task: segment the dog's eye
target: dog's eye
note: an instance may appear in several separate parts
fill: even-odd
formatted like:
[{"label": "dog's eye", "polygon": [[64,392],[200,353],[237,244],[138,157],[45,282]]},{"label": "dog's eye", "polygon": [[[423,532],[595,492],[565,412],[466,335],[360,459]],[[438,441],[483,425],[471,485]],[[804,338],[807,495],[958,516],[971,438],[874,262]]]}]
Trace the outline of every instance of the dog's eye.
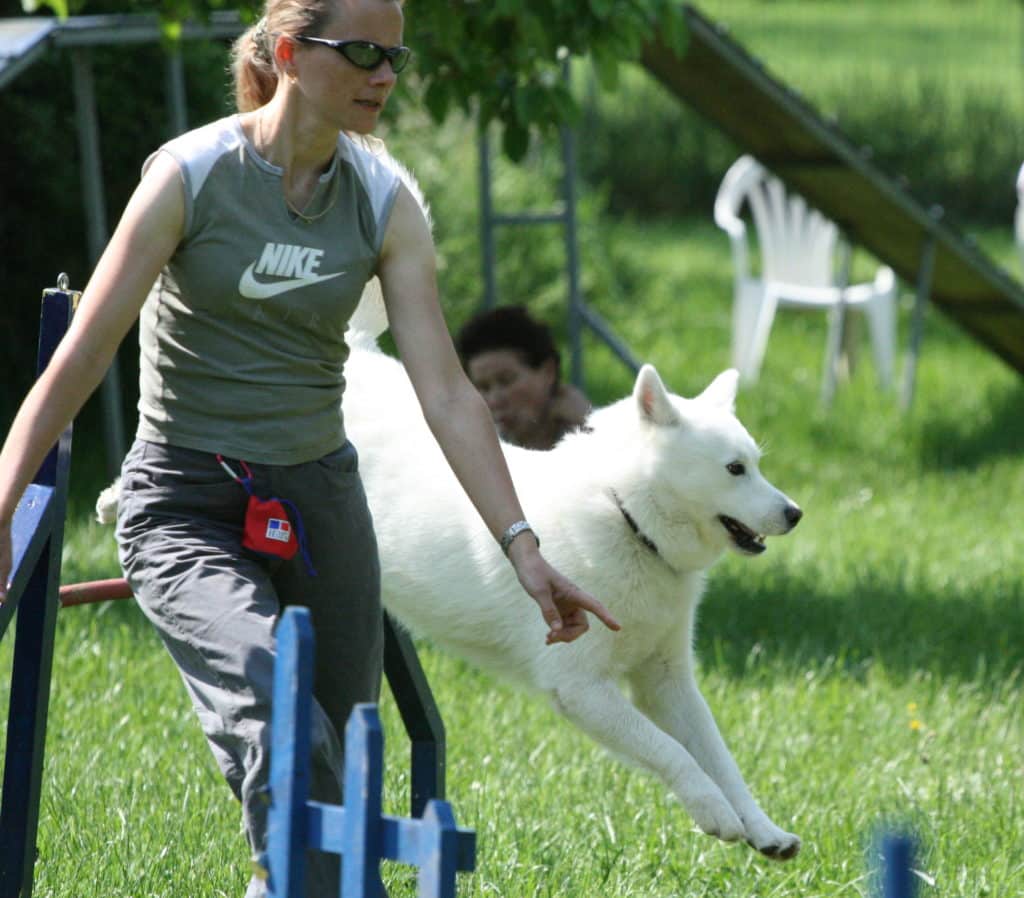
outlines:
[{"label": "dog's eye", "polygon": [[726,465],[727,471],[734,476],[740,476],[746,473],[745,466],[739,462],[733,462]]}]

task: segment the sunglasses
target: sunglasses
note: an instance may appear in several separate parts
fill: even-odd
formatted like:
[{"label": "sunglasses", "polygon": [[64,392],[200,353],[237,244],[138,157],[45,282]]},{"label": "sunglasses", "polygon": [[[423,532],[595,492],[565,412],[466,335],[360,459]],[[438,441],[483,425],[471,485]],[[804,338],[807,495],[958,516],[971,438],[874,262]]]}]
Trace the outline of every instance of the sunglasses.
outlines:
[{"label": "sunglasses", "polygon": [[377,69],[387,58],[394,73],[398,74],[405,68],[411,56],[411,48],[400,46],[387,48],[370,41],[360,40],[342,41],[299,35],[294,38],[300,42],[326,45],[335,50],[356,67],[371,71]]}]

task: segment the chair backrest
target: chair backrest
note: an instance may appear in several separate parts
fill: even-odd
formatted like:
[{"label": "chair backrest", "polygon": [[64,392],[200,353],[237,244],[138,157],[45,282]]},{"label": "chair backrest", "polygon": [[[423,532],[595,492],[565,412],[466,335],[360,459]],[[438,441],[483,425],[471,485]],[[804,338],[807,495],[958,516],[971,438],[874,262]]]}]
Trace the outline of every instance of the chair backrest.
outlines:
[{"label": "chair backrest", "polygon": [[757,234],[762,263],[763,279],[809,286],[828,286],[835,283],[834,255],[838,239],[838,227],[807,204],[799,195],[788,194],[782,183],[772,175],[753,157],[746,155],[739,158],[728,170],[719,189],[715,206],[715,221],[735,239],[745,232],[741,215],[745,206],[749,208]]}]

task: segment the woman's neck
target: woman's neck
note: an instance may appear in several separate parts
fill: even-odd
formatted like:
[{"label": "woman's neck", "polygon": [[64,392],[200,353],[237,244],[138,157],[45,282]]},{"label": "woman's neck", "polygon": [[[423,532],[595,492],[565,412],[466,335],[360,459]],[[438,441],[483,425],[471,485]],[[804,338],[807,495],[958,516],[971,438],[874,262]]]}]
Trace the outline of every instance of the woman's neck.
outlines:
[{"label": "woman's neck", "polygon": [[289,176],[301,178],[320,176],[330,165],[337,145],[338,131],[307,115],[303,115],[291,105],[275,96],[273,100],[253,113],[254,119],[253,131],[254,143],[261,157],[284,170],[287,181]]},{"label": "woman's neck", "polygon": [[283,170],[282,183],[286,201],[294,208],[303,209],[315,192],[318,180],[331,164],[337,146],[338,132],[307,116],[303,116],[277,94],[270,103],[253,112],[250,121],[250,137],[259,155],[268,162]]}]

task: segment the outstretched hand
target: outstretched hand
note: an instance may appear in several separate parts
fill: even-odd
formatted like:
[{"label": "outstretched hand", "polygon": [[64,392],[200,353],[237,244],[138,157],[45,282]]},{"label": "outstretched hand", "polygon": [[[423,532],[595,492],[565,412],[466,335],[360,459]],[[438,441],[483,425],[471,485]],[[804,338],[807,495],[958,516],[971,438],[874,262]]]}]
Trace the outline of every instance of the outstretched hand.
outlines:
[{"label": "outstretched hand", "polygon": [[574,584],[549,564],[542,556],[531,539],[527,537],[515,540],[510,548],[509,555],[521,584],[528,594],[536,601],[549,628],[546,638],[546,644],[573,641],[589,629],[588,611],[596,616],[605,626],[614,631],[619,631],[622,627],[601,602]]}]

